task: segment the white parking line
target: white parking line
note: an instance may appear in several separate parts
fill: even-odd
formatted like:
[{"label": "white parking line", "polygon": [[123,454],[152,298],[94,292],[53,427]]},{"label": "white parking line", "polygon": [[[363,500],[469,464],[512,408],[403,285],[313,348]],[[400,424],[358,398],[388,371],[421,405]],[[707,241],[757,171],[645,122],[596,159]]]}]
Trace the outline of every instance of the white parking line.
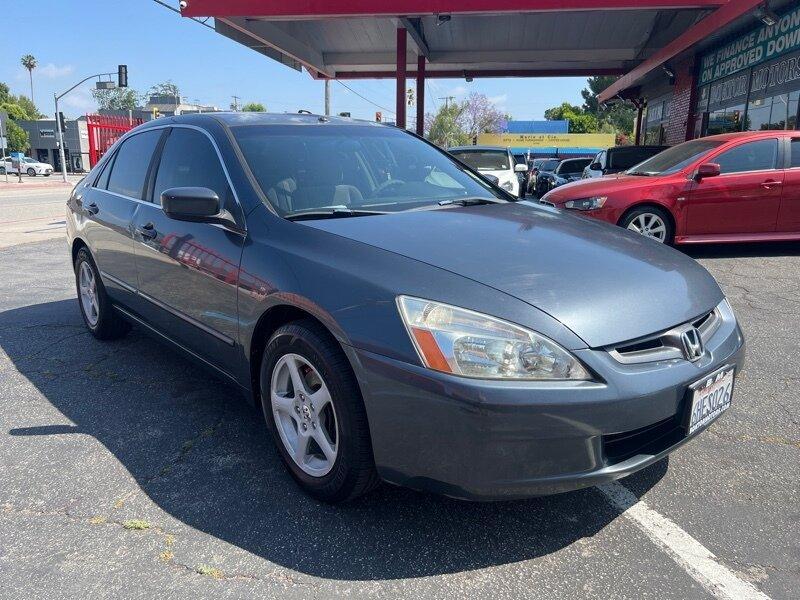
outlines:
[{"label": "white parking line", "polygon": [[621,513],[630,519],[652,541],[663,550],[694,579],[714,597],[727,600],[770,600],[768,596],[721,564],[715,555],[672,521],[650,508],[645,502],[640,500],[627,488],[616,482],[599,485],[598,488]]}]

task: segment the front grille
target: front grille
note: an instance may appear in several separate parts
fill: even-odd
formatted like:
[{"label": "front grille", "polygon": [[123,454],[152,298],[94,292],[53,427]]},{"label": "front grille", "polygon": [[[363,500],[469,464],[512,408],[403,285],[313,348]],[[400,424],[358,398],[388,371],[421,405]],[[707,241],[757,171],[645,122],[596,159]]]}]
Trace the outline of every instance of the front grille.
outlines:
[{"label": "front grille", "polygon": [[677,416],[673,416],[653,424],[630,431],[606,435],[602,436],[603,451],[608,464],[616,464],[640,454],[655,455],[667,449],[681,440],[685,435],[685,430]]},{"label": "front grille", "polygon": [[619,362],[625,364],[636,364],[659,361],[684,358],[683,349],[680,343],[680,333],[688,327],[696,327],[704,344],[707,344],[722,323],[722,316],[717,307],[713,310],[689,322],[663,332],[606,349],[612,357]]}]

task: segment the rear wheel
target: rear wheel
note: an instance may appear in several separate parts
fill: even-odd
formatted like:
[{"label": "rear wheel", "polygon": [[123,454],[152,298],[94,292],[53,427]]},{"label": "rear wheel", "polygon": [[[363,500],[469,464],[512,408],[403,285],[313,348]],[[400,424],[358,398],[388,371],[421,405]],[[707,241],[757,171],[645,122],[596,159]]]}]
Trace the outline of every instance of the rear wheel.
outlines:
[{"label": "rear wheel", "polygon": [[0,175],[4,175],[6,174],[6,170],[5,167],[0,167]]},{"label": "rear wheel", "polygon": [[31,177],[35,177],[36,176],[36,172],[35,169],[32,168],[28,168],[27,171],[27,175]]},{"label": "rear wheel", "polygon": [[103,340],[117,339],[125,335],[130,329],[130,324],[115,312],[112,306],[99,275],[98,271],[88,250],[84,247],[78,252],[75,263],[76,284],[80,311],[87,328],[97,338]]},{"label": "rear wheel", "polygon": [[263,412],[282,460],[292,476],[302,489],[319,500],[330,502],[346,501],[368,492],[378,484],[366,415],[358,386],[346,357],[336,341],[317,323],[311,320],[301,320],[281,327],[270,337],[261,364],[261,395]]},{"label": "rear wheel", "polygon": [[661,208],[647,206],[634,209],[625,214],[621,220],[619,225],[625,228],[662,243],[671,244],[674,237],[674,232],[671,220],[666,212]]}]

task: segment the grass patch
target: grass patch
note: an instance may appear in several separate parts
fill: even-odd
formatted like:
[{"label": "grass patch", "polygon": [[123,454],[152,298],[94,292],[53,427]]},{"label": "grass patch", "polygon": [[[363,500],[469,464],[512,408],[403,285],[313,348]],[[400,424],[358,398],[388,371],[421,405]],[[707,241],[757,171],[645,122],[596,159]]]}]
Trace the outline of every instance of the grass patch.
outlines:
[{"label": "grass patch", "polygon": [[150,528],[149,522],[143,520],[137,519],[131,519],[123,522],[123,527],[128,530],[146,530]]},{"label": "grass patch", "polygon": [[215,579],[222,579],[224,575],[220,569],[206,565],[198,565],[195,570],[198,574],[212,577]]}]

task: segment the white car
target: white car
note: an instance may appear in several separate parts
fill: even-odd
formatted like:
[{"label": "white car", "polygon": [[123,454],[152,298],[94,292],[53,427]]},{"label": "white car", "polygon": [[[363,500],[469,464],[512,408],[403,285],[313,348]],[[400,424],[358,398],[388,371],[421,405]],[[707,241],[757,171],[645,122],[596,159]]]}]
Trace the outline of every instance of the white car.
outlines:
[{"label": "white car", "polygon": [[[47,163],[43,163],[29,157],[22,158],[22,172],[32,177],[37,175],[50,176],[53,172],[53,166]],[[18,174],[17,168],[13,166],[11,157],[2,157],[0,160],[0,176],[6,173],[13,174]]]},{"label": "white car", "polygon": [[515,196],[520,196],[520,179],[517,173],[526,173],[528,169],[527,164],[517,164],[509,148],[486,146],[460,146],[447,149],[449,153],[462,162],[483,175],[490,175],[497,178],[497,185]]}]

